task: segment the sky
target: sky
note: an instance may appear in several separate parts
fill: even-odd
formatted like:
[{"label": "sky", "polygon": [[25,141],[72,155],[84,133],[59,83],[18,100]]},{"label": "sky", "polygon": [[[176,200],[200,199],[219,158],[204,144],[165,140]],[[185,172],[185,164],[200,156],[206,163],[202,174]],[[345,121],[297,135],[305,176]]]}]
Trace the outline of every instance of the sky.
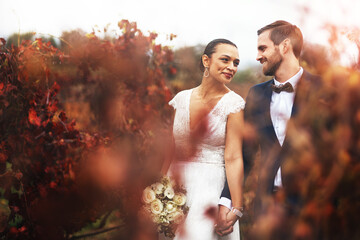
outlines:
[{"label": "sky", "polygon": [[[242,66],[257,64],[255,59],[256,55],[257,36],[256,31],[260,28],[276,20],[286,20],[296,25],[302,30],[305,40],[314,43],[327,44],[328,33],[323,28],[325,23],[333,23],[350,28],[356,27],[360,29],[360,0],[221,0],[151,0],[103,0],[99,1],[87,0],[63,0],[59,1],[39,0],[0,0],[0,37],[5,38],[11,34],[18,31],[22,33],[31,31],[43,34],[50,34],[56,36],[60,36],[62,32],[79,28],[90,33],[95,26],[102,28],[109,24],[109,29],[117,29],[117,22],[122,19],[137,22],[138,28],[144,32],[153,31],[159,34],[158,42],[177,48],[199,44],[205,44],[216,38],[226,38],[232,41],[238,46]],[[349,61],[353,58],[356,59],[356,46],[350,42],[343,51],[347,52],[344,62]],[[172,41],[167,41],[166,36],[172,33],[178,36]]]}]

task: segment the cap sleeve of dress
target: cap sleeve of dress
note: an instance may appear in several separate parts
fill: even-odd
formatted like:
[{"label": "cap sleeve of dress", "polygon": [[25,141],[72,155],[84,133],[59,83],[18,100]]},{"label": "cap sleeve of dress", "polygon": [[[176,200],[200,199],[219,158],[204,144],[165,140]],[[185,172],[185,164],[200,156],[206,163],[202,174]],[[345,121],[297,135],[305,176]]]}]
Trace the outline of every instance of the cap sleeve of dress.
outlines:
[{"label": "cap sleeve of dress", "polygon": [[176,111],[176,98],[175,100],[176,95],[173,99],[168,102],[168,104],[174,108]]},{"label": "cap sleeve of dress", "polygon": [[240,111],[244,109],[245,105],[245,102],[243,98],[239,95],[234,92],[231,92],[231,93],[228,104],[226,104],[227,106],[226,112],[227,114],[240,112]]},{"label": "cap sleeve of dress", "polygon": [[174,99],[170,100],[168,104],[174,108],[176,110],[178,108],[181,103],[182,94],[183,96],[184,94],[183,92],[185,91],[182,91],[178,93],[172,98]]}]

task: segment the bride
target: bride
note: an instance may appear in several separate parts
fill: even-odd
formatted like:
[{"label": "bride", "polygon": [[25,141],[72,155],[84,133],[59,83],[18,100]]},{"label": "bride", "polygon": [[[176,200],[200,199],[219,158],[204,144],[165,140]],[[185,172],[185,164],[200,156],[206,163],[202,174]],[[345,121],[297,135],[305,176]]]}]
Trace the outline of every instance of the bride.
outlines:
[{"label": "bride", "polygon": [[240,61],[237,48],[235,44],[225,39],[215,39],[207,45],[201,59],[200,67],[203,72],[202,82],[198,87],[180,92],[168,103],[175,109],[173,132],[175,144],[174,160],[170,163],[164,164],[163,173],[169,168],[169,175],[180,176],[181,181],[187,191],[187,203],[189,210],[183,226],[178,228],[175,239],[198,240],[226,239],[239,240],[240,236],[239,224],[234,224],[234,230],[231,234],[221,237],[214,232],[215,219],[210,216],[211,209],[216,209],[226,176],[232,197],[233,210],[228,213],[227,217],[228,221],[236,221],[241,214],[240,210],[242,206],[243,161],[242,156],[242,130],[244,126],[243,117],[244,99],[225,86],[233,79]]}]

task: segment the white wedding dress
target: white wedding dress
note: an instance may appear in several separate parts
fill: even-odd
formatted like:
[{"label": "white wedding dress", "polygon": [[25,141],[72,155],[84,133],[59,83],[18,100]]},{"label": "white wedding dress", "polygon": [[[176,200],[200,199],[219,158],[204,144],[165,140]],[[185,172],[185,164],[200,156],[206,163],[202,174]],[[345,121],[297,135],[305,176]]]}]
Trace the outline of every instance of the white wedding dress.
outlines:
[{"label": "white wedding dress", "polygon": [[176,110],[174,120],[173,128],[176,150],[176,158],[170,166],[169,174],[180,174],[182,181],[187,192],[187,204],[189,207],[189,211],[185,221],[183,234],[176,233],[175,240],[211,240],[215,239],[228,240],[240,240],[240,233],[238,221],[234,226],[234,231],[229,235],[222,237],[218,236],[214,231],[214,221],[204,214],[210,207],[214,207],[218,208],[218,203],[225,181],[225,166],[224,159],[225,139],[227,118],[230,113],[235,113],[240,111],[245,107],[245,102],[242,97],[232,91],[225,94],[218,102],[207,116],[208,126],[204,135],[197,147],[195,154],[190,154],[191,150],[190,131],[190,113],[189,111],[190,99],[193,89],[189,89],[178,93],[169,103]]}]

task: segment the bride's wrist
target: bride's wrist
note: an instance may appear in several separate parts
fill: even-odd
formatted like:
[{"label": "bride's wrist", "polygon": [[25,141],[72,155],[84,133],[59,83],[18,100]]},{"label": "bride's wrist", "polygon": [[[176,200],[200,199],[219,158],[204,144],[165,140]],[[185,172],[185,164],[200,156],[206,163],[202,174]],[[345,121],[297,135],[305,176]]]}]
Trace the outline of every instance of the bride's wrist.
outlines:
[{"label": "bride's wrist", "polygon": [[241,218],[243,215],[243,207],[232,207],[230,212],[236,215],[237,217]]},{"label": "bride's wrist", "polygon": [[244,207],[240,206],[239,207],[235,206],[233,206],[231,207],[240,211],[243,211],[244,209]]}]

